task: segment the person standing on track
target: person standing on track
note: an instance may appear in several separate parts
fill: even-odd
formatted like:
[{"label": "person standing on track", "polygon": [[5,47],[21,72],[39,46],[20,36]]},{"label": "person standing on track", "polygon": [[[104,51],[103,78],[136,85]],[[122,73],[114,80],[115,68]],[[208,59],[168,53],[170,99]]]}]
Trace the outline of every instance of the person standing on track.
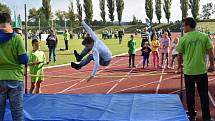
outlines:
[{"label": "person standing on track", "polygon": [[29,54],[29,64],[28,64],[30,67],[30,74],[33,75],[37,76],[38,77],[31,76],[31,84],[30,93],[31,95],[34,91],[35,94],[39,94],[40,92],[40,90],[41,84],[44,79],[42,76],[43,74],[43,67],[45,63],[46,65],[46,59],[45,54],[44,52],[40,50],[40,44],[38,40],[37,39],[33,39],[32,42],[33,52],[32,50]]},{"label": "person standing on track", "polygon": [[[202,117],[203,121],[212,121],[211,119],[209,105],[208,84],[208,78],[207,71],[212,72],[214,71],[213,51],[213,47],[212,43],[210,39],[206,34],[199,32],[195,31],[196,25],[196,21],[192,18],[188,17],[183,20],[183,24],[184,32],[188,34],[181,38],[178,45],[176,50],[180,53],[178,58],[179,64],[180,65],[178,69],[182,68],[181,63],[182,65],[182,61],[184,65],[184,71],[185,83],[187,100],[188,114],[190,121],[196,121],[195,104],[195,84],[197,84],[197,89],[200,96],[201,105],[202,111]],[[210,65],[208,69],[209,70],[207,70],[205,58],[207,53],[209,55]]]},{"label": "person standing on track", "polygon": [[128,50],[129,58],[129,68],[131,68],[131,64],[134,69],[135,65],[135,61],[136,49],[136,41],[134,39],[134,35],[131,35],[131,39],[132,40],[128,41],[128,45],[129,51]]},{"label": "person standing on track", "polygon": [[151,36],[152,40],[150,44],[151,46],[152,54],[153,58],[153,62],[154,68],[160,68],[159,61],[159,51],[160,43],[158,39],[157,38],[156,34],[154,32]]},{"label": "person standing on track", "polygon": [[145,42],[148,42],[149,44],[149,34],[147,30],[147,28],[146,26],[141,34],[142,41],[141,46],[142,48],[145,44]]},{"label": "person standing on track", "polygon": [[[77,70],[78,70],[90,63],[92,60],[95,61],[95,66],[94,64],[93,70],[90,77],[89,77],[87,81],[90,81],[95,76],[98,69],[99,65],[104,66],[108,66],[110,63],[112,59],[112,54],[108,47],[102,42],[89,26],[83,21],[82,24],[85,29],[89,35],[86,37],[82,43],[85,47],[85,48],[82,53],[82,55],[80,55],[76,52],[78,51],[74,51],[75,56],[77,61],[81,63],[77,64],[73,62],[71,62],[71,67],[76,69]],[[88,54],[92,49],[92,54],[89,54],[85,59],[81,59]]]},{"label": "person standing on track", "polygon": [[[162,38],[161,43],[161,49],[162,53],[161,58],[161,67],[164,68],[165,66],[165,60],[166,62],[166,68],[170,68],[168,67],[169,65],[169,51],[170,43],[170,39],[168,35],[168,32],[165,32],[164,34],[164,38]],[[164,59],[164,56],[166,56],[166,59]]]},{"label": "person standing on track", "polygon": [[150,49],[149,44],[147,41],[142,49],[141,48],[143,59],[143,69],[145,68],[145,64],[148,68],[149,64],[149,58],[151,51],[151,47]]},{"label": "person standing on track", "polygon": [[23,43],[23,39],[20,35],[13,32],[11,25],[12,21],[10,15],[7,13],[0,13],[0,121],[4,121],[4,116],[6,105],[6,100],[9,99],[12,116],[13,121],[24,121],[23,106],[23,94],[24,66],[22,65],[27,65],[28,61],[28,57]]}]

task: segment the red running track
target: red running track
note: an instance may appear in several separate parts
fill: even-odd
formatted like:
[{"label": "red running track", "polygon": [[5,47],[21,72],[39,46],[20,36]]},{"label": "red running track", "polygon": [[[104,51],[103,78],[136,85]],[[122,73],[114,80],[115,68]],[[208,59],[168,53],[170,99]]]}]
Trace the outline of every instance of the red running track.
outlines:
[{"label": "red running track", "polygon": [[[108,67],[101,67],[98,72],[98,75],[113,75],[122,76],[136,74],[144,74],[157,73],[161,73],[161,75],[152,76],[138,77],[124,78],[110,79],[112,78],[106,79],[94,79],[90,82],[86,82],[86,79],[76,79],[76,80],[60,78],[55,79],[53,78],[46,79],[42,84],[42,93],[52,93],[50,94],[63,93],[71,94],[80,93],[105,93],[103,94],[110,93],[152,93],[157,94],[155,93],[164,94],[179,94],[180,90],[180,75],[173,74],[175,70],[165,69],[153,69],[151,64],[148,69],[142,69],[142,56],[136,56],[136,60],[135,62],[137,68],[131,68],[133,69],[128,68],[128,56],[121,56],[119,57],[114,57],[111,63]],[[56,67],[45,69],[45,75],[54,76],[63,76],[67,75],[72,76],[86,77],[90,75],[93,66],[93,62],[84,68],[78,71],[71,68],[69,65],[60,67]],[[215,107],[214,103],[215,95],[215,73],[211,73],[209,77],[209,89],[211,96],[211,101],[210,106],[212,115],[215,119]],[[198,117],[199,121],[201,116],[200,110],[199,95],[196,99],[197,101],[197,105]],[[136,55],[140,55],[139,51]],[[162,75],[162,73],[167,73],[167,75],[165,74]],[[185,101],[184,102],[185,105]]]}]

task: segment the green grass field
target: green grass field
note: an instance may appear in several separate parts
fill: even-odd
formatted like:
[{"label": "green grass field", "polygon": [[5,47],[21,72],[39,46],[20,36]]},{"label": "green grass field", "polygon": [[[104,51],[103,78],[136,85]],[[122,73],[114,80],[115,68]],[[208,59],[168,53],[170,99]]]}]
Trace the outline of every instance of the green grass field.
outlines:
[{"label": "green grass field", "polygon": [[[76,35],[76,39],[74,40],[70,40],[69,43],[69,51],[60,51],[60,48],[65,48],[63,37],[62,35],[58,35],[59,42],[57,48],[57,62],[55,63],[51,62],[48,66],[59,65],[63,64],[67,64],[71,62],[71,61],[75,61],[75,59],[73,53],[74,50],[78,50],[78,52],[79,52],[85,47],[81,45],[82,39],[78,40]],[[125,35],[124,39],[123,37],[123,42],[120,46],[118,43],[118,40],[114,39],[112,39],[104,40],[104,43],[109,47],[113,54],[114,55],[115,55],[127,52],[128,51],[127,44],[128,40],[130,39],[130,35]],[[48,60],[48,47],[46,46],[46,42],[42,41],[41,44],[41,50],[45,52],[47,60]],[[141,43],[141,38],[139,36],[135,38],[135,39],[137,43],[137,48],[139,48]],[[31,41],[30,39],[28,42],[28,52],[30,52],[32,50]]]}]

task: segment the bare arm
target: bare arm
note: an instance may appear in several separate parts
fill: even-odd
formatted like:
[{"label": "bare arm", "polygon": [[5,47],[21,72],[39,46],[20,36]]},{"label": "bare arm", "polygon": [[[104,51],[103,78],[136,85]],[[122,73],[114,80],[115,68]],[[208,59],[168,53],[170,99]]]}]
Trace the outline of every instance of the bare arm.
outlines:
[{"label": "bare arm", "polygon": [[180,70],[183,66],[182,67],[183,61],[183,57],[182,53],[179,53],[178,58],[178,71],[180,71]]},{"label": "bare arm", "polygon": [[210,72],[214,71],[214,61],[213,48],[212,48],[208,50],[208,52],[210,64],[208,71]]}]

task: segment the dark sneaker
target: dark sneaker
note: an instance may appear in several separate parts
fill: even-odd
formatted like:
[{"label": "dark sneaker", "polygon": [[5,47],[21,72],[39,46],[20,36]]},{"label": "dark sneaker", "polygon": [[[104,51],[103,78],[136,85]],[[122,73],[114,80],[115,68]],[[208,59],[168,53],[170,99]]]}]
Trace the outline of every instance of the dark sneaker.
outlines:
[{"label": "dark sneaker", "polygon": [[82,60],[82,56],[79,54],[78,54],[77,50],[74,50],[74,54],[77,61],[78,62],[80,62]]},{"label": "dark sneaker", "polygon": [[71,67],[77,70],[81,69],[81,66],[80,65],[73,62],[71,62]]}]

